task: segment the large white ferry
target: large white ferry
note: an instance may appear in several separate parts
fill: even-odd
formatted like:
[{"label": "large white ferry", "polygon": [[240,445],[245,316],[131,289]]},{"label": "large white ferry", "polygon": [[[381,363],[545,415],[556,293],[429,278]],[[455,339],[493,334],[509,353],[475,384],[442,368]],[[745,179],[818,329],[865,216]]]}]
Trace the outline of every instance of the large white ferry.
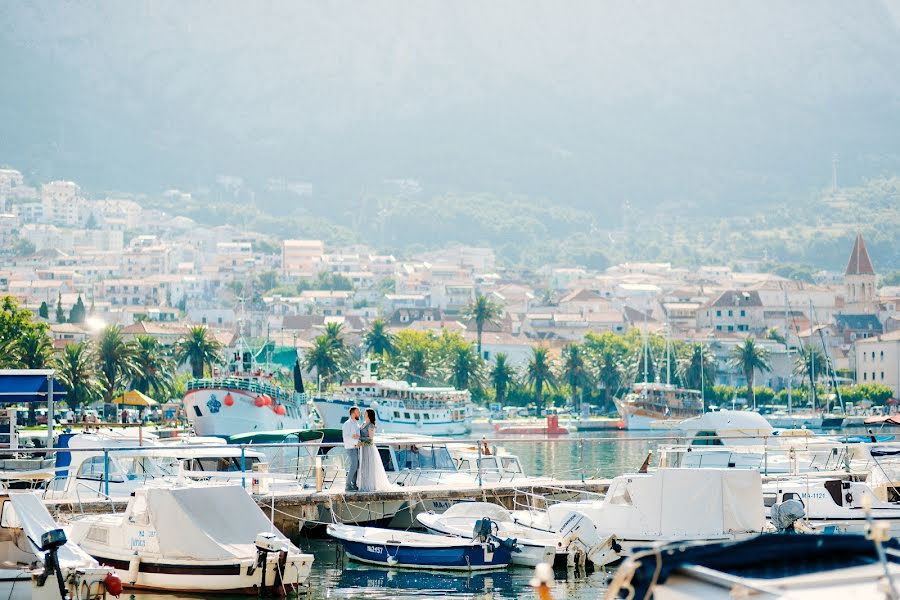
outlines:
[{"label": "large white ferry", "polygon": [[678,421],[703,414],[704,410],[700,391],[680,388],[670,384],[649,382],[647,383],[634,383],[632,390],[622,398],[614,400],[622,420],[624,429],[633,430],[649,430],[653,422],[669,420]]},{"label": "large white ferry", "polygon": [[254,364],[251,351],[241,348],[229,353],[231,359],[224,374],[210,378],[196,379],[189,382],[184,399],[185,412],[197,435],[225,437],[245,432],[308,428],[314,426],[315,419],[296,366],[294,376],[294,390],[289,390],[273,384],[272,375]]},{"label": "large white ferry", "polygon": [[349,409],[355,405],[362,409],[371,408],[376,411],[379,430],[384,433],[413,433],[435,436],[465,435],[471,431],[469,413],[471,407],[469,392],[457,390],[451,387],[422,387],[405,381],[386,380],[347,382],[342,387],[342,393],[336,396],[315,397],[313,402],[316,410],[326,428],[340,428],[349,415]]}]

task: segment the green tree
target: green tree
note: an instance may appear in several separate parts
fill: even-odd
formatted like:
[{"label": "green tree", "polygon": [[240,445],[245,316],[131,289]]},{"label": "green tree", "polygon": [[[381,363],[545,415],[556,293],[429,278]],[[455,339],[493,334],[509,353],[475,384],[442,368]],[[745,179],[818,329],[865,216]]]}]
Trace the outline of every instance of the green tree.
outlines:
[{"label": "green tree", "polygon": [[[53,343],[43,328],[33,328],[26,331],[17,339],[19,366],[28,369],[44,369],[49,368],[53,354]],[[36,424],[36,403],[31,401],[28,405],[28,424],[32,426]]]},{"label": "green tree", "polygon": [[464,390],[479,386],[481,379],[481,362],[479,358],[475,353],[471,345],[467,345],[457,347],[453,350],[451,358],[451,383],[457,389]]},{"label": "green tree", "polygon": [[59,356],[54,360],[54,367],[57,371],[57,376],[67,391],[66,402],[70,409],[77,413],[81,407],[97,400],[103,395],[103,389],[97,378],[95,367],[95,360],[91,346],[86,341],[67,345]]},{"label": "green tree", "polygon": [[64,310],[62,306],[61,293],[59,293],[56,305],[55,319],[57,323],[65,323],[66,319]]},{"label": "green tree", "polygon": [[710,387],[715,383],[716,364],[711,352],[702,344],[697,343],[689,345],[678,361],[677,374],[686,389],[702,390],[703,386]]},{"label": "green tree", "polygon": [[[571,390],[572,396],[572,404],[576,406],[583,400],[584,392],[590,384],[590,376],[587,369],[582,348],[577,344],[569,344],[564,347],[562,352],[561,379],[568,385]],[[579,390],[582,390],[582,396],[578,394]]]},{"label": "green tree", "polygon": [[192,326],[186,336],[176,342],[174,355],[177,365],[190,364],[194,379],[203,378],[206,366],[219,363],[221,359],[220,354],[223,345],[214,337],[206,326]]},{"label": "green tree", "polygon": [[474,321],[476,329],[477,347],[477,353],[479,357],[483,357],[482,350],[482,336],[485,325],[490,324],[496,324],[502,313],[502,307],[484,295],[478,294],[472,303],[467,306],[464,313],[466,317]]},{"label": "green tree", "polygon": [[369,331],[365,334],[364,341],[367,353],[379,357],[386,355],[393,355],[395,351],[394,341],[394,337],[387,329],[386,322],[382,319],[376,319],[372,323]]},{"label": "green tree", "polygon": [[771,370],[768,359],[768,351],[757,344],[753,337],[748,336],[743,343],[733,348],[729,364],[734,368],[740,369],[746,379],[748,388],[751,398],[751,402],[754,409],[756,408],[756,401],[753,386],[755,371],[766,372]]},{"label": "green tree", "polygon": [[813,393],[811,400],[816,401],[816,386],[820,377],[826,374],[827,364],[826,357],[820,348],[811,344],[806,344],[801,347],[800,352],[795,359],[794,368],[794,373],[803,378],[807,378]]},{"label": "green tree", "polygon": [[307,351],[304,361],[304,365],[308,372],[315,370],[317,377],[318,385],[321,389],[322,382],[328,382],[332,377],[340,372],[341,363],[340,350],[334,343],[333,339],[326,334],[322,334],[314,339],[312,348]]},{"label": "green tree", "polygon": [[174,366],[157,339],[151,336],[141,335],[136,338],[134,343],[135,359],[137,366],[137,371],[132,380],[132,385],[135,390],[162,400],[168,399],[172,386]]},{"label": "green tree", "polygon": [[45,300],[40,306],[38,313],[39,317],[49,320],[49,307]]},{"label": "green tree", "polygon": [[339,351],[344,351],[346,347],[344,336],[342,323],[334,322],[329,322],[325,324],[324,335],[335,348]]},{"label": "green tree", "polygon": [[86,309],[81,296],[79,293],[75,304],[70,311],[69,316],[69,322],[77,324],[81,324],[84,323],[86,316]]},{"label": "green tree", "polygon": [[502,406],[506,400],[507,390],[513,382],[515,377],[515,372],[512,366],[508,362],[508,354],[500,352],[495,355],[494,364],[489,374],[491,384],[494,388],[496,401]]},{"label": "green tree", "polygon": [[532,355],[526,369],[526,383],[531,386],[534,393],[534,401],[539,410],[544,409],[543,398],[543,393],[545,388],[551,389],[556,386],[556,378],[554,374],[549,353],[546,347],[540,346],[536,346],[532,348]]},{"label": "green tree", "polygon": [[105,403],[111,403],[117,392],[136,376],[138,367],[134,346],[126,342],[122,336],[121,329],[118,325],[108,325],[101,333],[96,343],[95,357],[97,365],[98,377],[103,388],[103,398]]},{"label": "green tree", "polygon": [[604,391],[604,406],[607,411],[611,409],[611,402],[614,396],[621,389],[622,379],[622,371],[621,364],[612,350],[605,350],[600,358],[597,370],[597,378]]}]

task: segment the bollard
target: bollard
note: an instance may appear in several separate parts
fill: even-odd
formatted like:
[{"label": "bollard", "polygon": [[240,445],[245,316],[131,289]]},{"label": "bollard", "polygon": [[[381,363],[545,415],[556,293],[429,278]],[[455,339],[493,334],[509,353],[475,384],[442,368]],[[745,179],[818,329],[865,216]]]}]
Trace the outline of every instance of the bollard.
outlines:
[{"label": "bollard", "polygon": [[315,486],[316,492],[322,492],[324,488],[324,471],[321,456],[315,456],[315,474],[316,472]]}]

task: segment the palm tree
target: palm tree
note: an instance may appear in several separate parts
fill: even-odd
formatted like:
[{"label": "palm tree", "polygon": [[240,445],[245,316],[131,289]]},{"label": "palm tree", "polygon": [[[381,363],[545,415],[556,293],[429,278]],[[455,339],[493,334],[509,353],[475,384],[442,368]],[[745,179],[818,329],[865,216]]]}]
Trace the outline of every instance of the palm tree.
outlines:
[{"label": "palm tree", "polygon": [[754,376],[756,371],[765,372],[770,371],[771,367],[768,360],[768,352],[765,348],[758,346],[752,336],[748,336],[743,343],[733,348],[729,364],[733,367],[741,370],[746,378],[748,390],[751,398],[753,408],[756,409],[756,402],[754,388],[753,390]]},{"label": "palm tree", "polygon": [[825,374],[827,368],[826,357],[822,350],[811,344],[802,346],[800,353],[795,360],[794,370],[795,374],[809,379],[810,385],[810,396],[813,408],[815,408],[816,389],[816,385],[818,378]]},{"label": "palm tree", "polygon": [[51,340],[44,329],[40,328],[26,330],[19,338],[17,342],[19,361],[23,368],[32,369],[42,369],[47,368],[52,359],[53,351],[53,345]]},{"label": "palm tree", "polygon": [[515,376],[515,372],[511,365],[507,364],[508,356],[506,353],[496,353],[494,365],[490,372],[490,379],[495,391],[496,402],[502,405],[506,398],[507,389],[512,382]]},{"label": "palm tree", "polygon": [[[584,355],[580,346],[576,344],[569,344],[563,348],[562,357],[562,365],[560,374],[563,381],[571,387],[573,405],[578,404],[580,400],[583,401],[584,390],[589,386],[589,375],[585,364]],[[579,389],[583,391],[580,399],[578,393]]]},{"label": "palm tree", "polygon": [[144,335],[136,337],[134,346],[135,352],[135,359],[138,367],[136,375],[132,379],[132,385],[134,389],[144,394],[152,394],[157,397],[165,399],[171,391],[173,367],[170,360],[166,355],[164,349],[155,337]]},{"label": "palm tree", "polygon": [[207,327],[201,325],[192,327],[187,335],[176,342],[174,355],[178,365],[189,363],[191,367],[193,378],[198,379],[204,377],[205,366],[215,364],[220,361],[220,352],[222,348],[222,344],[212,336]]},{"label": "palm tree", "polygon": [[684,387],[688,389],[701,390],[704,385],[710,386],[714,383],[715,373],[715,363],[709,350],[701,344],[697,343],[689,345],[687,353],[678,360],[677,376],[681,379]]},{"label": "palm tree", "polygon": [[602,354],[597,371],[597,378],[604,389],[604,403],[606,410],[609,410],[609,403],[613,396],[620,389],[622,380],[622,369],[615,355],[612,351],[607,350]]},{"label": "palm tree", "polygon": [[[52,359],[53,347],[51,340],[43,328],[30,328],[21,334],[16,345],[17,351],[14,355],[18,360],[18,366],[29,369],[43,369],[48,367]],[[28,405],[28,424],[32,426],[36,424],[36,403],[31,401]]]},{"label": "palm tree", "polygon": [[381,357],[386,354],[391,356],[395,353],[394,337],[386,328],[386,322],[382,319],[377,319],[372,322],[370,330],[366,334],[364,338],[365,347],[367,352],[378,357]]},{"label": "palm tree", "polygon": [[479,384],[481,375],[480,368],[479,359],[470,345],[455,347],[451,357],[451,363],[450,367],[452,384],[457,389],[464,390]]},{"label": "palm tree", "polygon": [[322,334],[314,339],[312,348],[307,352],[304,361],[305,368],[309,371],[316,371],[317,379],[320,387],[322,381],[327,380],[332,376],[340,371],[340,362],[339,351],[332,339],[326,334]]},{"label": "palm tree", "polygon": [[543,410],[543,391],[545,386],[549,388],[555,387],[556,382],[547,348],[542,346],[537,346],[532,348],[532,356],[527,366],[526,373],[526,382],[533,388],[535,402],[538,410]]},{"label": "palm tree", "polygon": [[465,315],[475,321],[477,340],[477,352],[479,357],[482,357],[482,335],[485,324],[496,323],[502,313],[502,307],[484,295],[478,294],[475,299],[465,310]]},{"label": "palm tree", "polygon": [[341,323],[334,322],[330,322],[325,324],[325,330],[324,334],[333,346],[339,350],[343,350],[345,347],[345,343],[343,335],[343,328]]},{"label": "palm tree", "polygon": [[105,403],[111,403],[117,390],[136,376],[138,367],[135,349],[133,345],[127,343],[121,335],[121,328],[117,325],[109,325],[102,331],[98,340],[95,356],[100,381],[103,387],[103,398]]},{"label": "palm tree", "polygon": [[67,345],[55,361],[56,376],[67,390],[66,403],[71,410],[77,413],[80,406],[93,402],[102,396],[102,387],[97,378],[94,363],[95,359],[91,347],[86,341]]},{"label": "palm tree", "polygon": [[426,348],[419,347],[412,347],[403,361],[405,364],[405,378],[411,382],[420,382],[425,380],[432,368],[432,357]]},{"label": "palm tree", "polygon": [[7,339],[5,340],[0,340],[0,368],[20,368],[21,364],[21,352],[16,339]]}]

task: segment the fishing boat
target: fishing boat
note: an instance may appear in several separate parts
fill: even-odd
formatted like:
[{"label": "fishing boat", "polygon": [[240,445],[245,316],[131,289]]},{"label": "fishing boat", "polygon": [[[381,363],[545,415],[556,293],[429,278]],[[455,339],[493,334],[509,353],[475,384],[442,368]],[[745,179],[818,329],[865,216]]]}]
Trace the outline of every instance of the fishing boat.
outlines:
[{"label": "fishing boat", "polygon": [[[575,517],[558,533],[537,530],[517,523],[510,512],[502,506],[486,502],[459,502],[440,514],[419,514],[417,518],[419,523],[432,533],[462,537],[470,537],[478,522],[488,518],[495,527],[495,536],[503,538],[513,538],[522,550],[513,554],[512,561],[515,565],[534,567],[542,563],[554,564],[565,567],[591,560],[598,568],[618,560],[619,556],[611,547],[616,544],[611,538],[601,539],[592,523],[586,520],[583,524]],[[577,512],[568,516],[578,516]]]},{"label": "fishing boat", "polygon": [[294,382],[293,389],[286,389],[276,384],[273,374],[256,363],[254,354],[240,340],[237,347],[227,352],[228,362],[223,372],[216,368],[213,377],[189,380],[183,403],[187,417],[195,433],[200,436],[226,437],[246,432],[285,429],[309,428],[315,425],[316,419],[305,392],[299,365],[295,362],[293,376]]},{"label": "fishing boat", "polygon": [[74,543],[66,538],[65,533],[48,512],[38,494],[22,491],[8,491],[0,494],[0,591],[0,597],[10,600],[59,600],[63,598],[77,598],[81,600],[103,600],[109,594],[117,597],[121,591],[121,583],[110,568],[102,566]]},{"label": "fishing boat", "polygon": [[768,534],[733,543],[681,544],[655,548],[636,554],[621,565],[607,588],[606,599],[633,598],[663,600],[681,600],[687,598],[702,600],[728,600],[739,597],[750,597],[764,600],[795,599],[851,598],[855,600],[883,600],[894,597],[900,569],[900,545],[895,541],[875,542],[860,535],[794,535]]},{"label": "fishing boat", "polygon": [[375,381],[360,381],[345,383],[341,392],[335,395],[322,395],[314,398],[313,403],[326,428],[340,428],[349,417],[349,409],[354,406],[374,409],[377,416],[379,431],[383,433],[409,433],[436,436],[464,435],[471,431],[469,414],[471,405],[469,392],[451,387],[427,387],[400,381],[383,379]]},{"label": "fishing boat", "polygon": [[79,516],[71,521],[71,537],[99,562],[114,568],[126,587],[132,588],[204,593],[219,592],[256,594],[288,591],[307,579],[314,557],[303,553],[275,529],[262,511],[242,487],[233,485],[196,485],[187,487],[176,485],[151,485],[137,489],[123,513]]},{"label": "fishing boat", "polygon": [[445,571],[476,571],[505,568],[511,563],[515,545],[509,540],[500,540],[484,535],[471,539],[442,535],[435,535],[387,529],[332,524],[327,527],[327,534],[340,541],[346,554],[352,559],[360,562],[398,568]]}]

